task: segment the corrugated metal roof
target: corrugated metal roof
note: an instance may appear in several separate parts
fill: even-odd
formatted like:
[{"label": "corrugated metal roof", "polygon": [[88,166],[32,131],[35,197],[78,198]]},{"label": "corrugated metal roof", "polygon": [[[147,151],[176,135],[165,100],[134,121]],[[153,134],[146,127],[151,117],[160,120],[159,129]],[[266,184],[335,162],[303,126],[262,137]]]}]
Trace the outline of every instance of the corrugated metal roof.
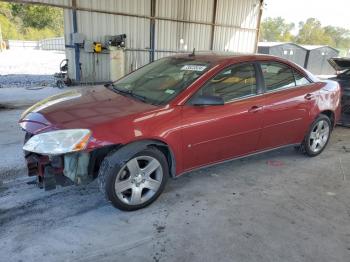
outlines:
[{"label": "corrugated metal roof", "polygon": [[269,47],[281,45],[286,44],[291,44],[288,42],[260,42],[259,41],[258,46],[265,47]]},{"label": "corrugated metal roof", "polygon": [[150,0],[112,0],[114,1],[108,0],[77,0],[77,7],[85,8],[95,10],[105,11],[112,12],[121,12],[125,13],[143,15],[150,16]]},{"label": "corrugated metal roof", "polygon": [[327,45],[299,45],[302,47],[307,50],[312,50],[322,48],[329,48],[337,51],[339,51],[334,48]]},{"label": "corrugated metal roof", "polygon": [[40,3],[55,6],[70,7],[71,5],[71,0],[17,0],[17,2],[30,3]]}]

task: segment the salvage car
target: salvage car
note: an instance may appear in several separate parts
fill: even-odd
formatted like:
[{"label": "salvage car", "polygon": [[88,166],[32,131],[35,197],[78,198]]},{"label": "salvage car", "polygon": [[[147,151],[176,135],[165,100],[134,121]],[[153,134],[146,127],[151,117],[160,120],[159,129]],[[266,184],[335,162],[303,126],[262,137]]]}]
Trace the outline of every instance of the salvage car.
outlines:
[{"label": "salvage car", "polygon": [[328,61],[333,67],[336,70],[337,74],[335,77],[329,79],[336,81],[340,84],[342,91],[342,102],[341,100],[342,107],[341,112],[342,110],[341,117],[338,124],[341,125],[345,126],[350,127],[350,58],[333,58],[328,60]]},{"label": "salvage car", "polygon": [[155,61],[110,84],[75,90],[48,98],[36,104],[24,112],[19,122],[26,134],[24,148],[29,175],[37,176],[39,185],[47,189],[55,188],[56,184],[82,183],[97,178],[101,190],[114,206],[123,210],[136,210],[149,205],[161,194],[169,177],[177,177],[192,170],[230,160],[287,146],[297,146],[309,156],[313,157],[321,153],[328,143],[332,129],[340,117],[340,85],[333,81],[321,81],[297,65],[277,57],[262,55],[228,55],[213,53],[170,56]]}]

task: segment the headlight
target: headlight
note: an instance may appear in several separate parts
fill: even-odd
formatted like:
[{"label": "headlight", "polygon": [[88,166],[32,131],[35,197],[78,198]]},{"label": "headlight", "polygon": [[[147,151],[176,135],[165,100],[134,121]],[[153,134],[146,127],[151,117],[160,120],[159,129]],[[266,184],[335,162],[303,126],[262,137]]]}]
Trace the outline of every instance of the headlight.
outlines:
[{"label": "headlight", "polygon": [[56,155],[63,154],[71,152],[79,151],[85,149],[91,136],[91,131],[87,129],[65,129],[63,130],[53,131],[36,135],[29,139],[23,147],[24,150],[27,151],[45,155]]}]

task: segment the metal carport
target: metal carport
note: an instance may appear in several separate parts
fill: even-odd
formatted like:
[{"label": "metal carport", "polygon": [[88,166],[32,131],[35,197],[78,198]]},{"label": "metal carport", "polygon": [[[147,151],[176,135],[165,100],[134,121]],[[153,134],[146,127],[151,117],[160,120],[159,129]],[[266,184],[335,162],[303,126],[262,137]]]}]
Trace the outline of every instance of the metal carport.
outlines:
[{"label": "metal carport", "polygon": [[86,0],[8,0],[13,2],[49,5],[64,8],[66,55],[70,62],[69,77],[76,81],[91,82],[98,82],[110,80],[109,65],[109,56],[105,54],[86,53],[72,42],[72,33],[82,33],[89,41],[103,41],[106,35],[126,34],[125,65],[125,73],[129,72],[153,60],[178,52],[192,51],[195,47],[197,51],[204,50],[211,50],[241,52],[256,52],[263,0],[193,0],[189,1],[183,0],[102,0],[98,1]]}]

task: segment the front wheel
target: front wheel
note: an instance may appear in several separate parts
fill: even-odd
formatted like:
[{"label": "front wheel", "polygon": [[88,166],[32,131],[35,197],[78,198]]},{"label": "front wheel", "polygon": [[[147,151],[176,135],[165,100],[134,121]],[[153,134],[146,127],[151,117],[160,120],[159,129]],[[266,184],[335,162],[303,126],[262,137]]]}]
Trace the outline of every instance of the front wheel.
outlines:
[{"label": "front wheel", "polygon": [[[119,158],[114,156],[107,157],[103,162],[100,169],[98,178],[101,191],[105,193],[106,198],[116,207],[122,210],[131,211],[142,208],[150,204],[157,199],[163,190],[168,179],[169,171],[166,159],[162,152],[155,148],[148,148],[141,151],[122,164],[118,160],[114,162],[110,160]],[[117,151],[112,154],[118,154],[118,151]]]},{"label": "front wheel", "polygon": [[329,140],[331,132],[331,123],[329,119],[326,115],[321,114],[313,123],[308,133],[305,138],[304,142],[303,143],[303,148],[305,149],[305,153],[311,157],[319,155],[325,148]]}]

